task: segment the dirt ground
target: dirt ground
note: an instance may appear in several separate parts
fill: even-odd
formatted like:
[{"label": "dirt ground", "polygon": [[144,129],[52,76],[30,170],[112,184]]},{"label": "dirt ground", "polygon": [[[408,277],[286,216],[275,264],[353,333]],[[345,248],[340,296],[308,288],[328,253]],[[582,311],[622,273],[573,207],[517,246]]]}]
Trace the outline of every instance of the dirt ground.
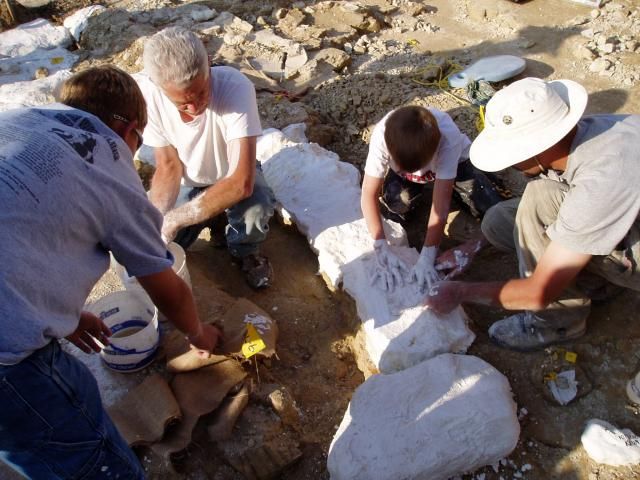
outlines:
[{"label": "dirt ground", "polygon": [[[355,388],[365,380],[355,359],[364,353],[355,340],[360,325],[353,300],[341,292],[330,292],[317,272],[318,263],[305,238],[292,227],[274,221],[263,251],[272,261],[276,281],[267,291],[251,291],[224,249],[216,248],[202,238],[188,253],[188,262],[202,313],[207,311],[207,293],[216,287],[235,297],[246,297],[271,314],[279,323],[278,359],[246,367],[255,384],[270,383],[285,386],[302,412],[300,427],[285,425],[253,396],[235,431],[231,444],[238,449],[285,436],[297,443],[303,455],[278,477],[286,480],[325,479],[327,450]],[[640,478],[640,468],[616,468],[595,464],[581,447],[580,436],[588,419],[599,418],[640,434],[640,409],[630,404],[624,391],[627,380],[640,369],[640,324],[636,317],[640,296],[628,290],[613,299],[593,306],[586,335],[575,342],[528,355],[496,348],[488,341],[487,327],[508,313],[497,308],[466,306],[477,339],[468,352],[483,358],[508,377],[519,409],[522,430],[519,445],[508,459],[462,478],[492,480],[522,478],[531,479],[604,480]],[[376,37],[415,45],[402,67],[418,58],[421,66],[437,56],[463,61],[494,54],[514,54],[527,58],[526,76],[573,79],[583,84],[590,93],[588,113],[640,113],[637,80],[625,85],[623,76],[599,75],[588,70],[589,60],[576,56],[576,48],[584,39],[580,34],[580,19],[590,17],[590,8],[568,0],[529,0],[517,4],[503,0],[493,1],[500,12],[482,19],[468,12],[473,0],[431,0],[426,3],[439,30],[399,32],[387,27]],[[383,57],[369,61],[364,57],[355,58],[351,69],[334,82],[315,87],[298,102],[316,113],[321,124],[333,131],[325,145],[345,160],[361,167],[366,153],[367,130],[390,108],[411,102],[437,106],[450,112],[464,131],[474,137],[475,111],[432,88],[417,89],[406,74],[394,70],[391,58]],[[205,416],[195,429],[192,447],[173,469],[145,449],[139,452],[151,479],[243,479],[226,459],[231,447],[208,442]],[[578,399],[562,407],[551,398],[542,377],[554,367],[563,364],[564,349],[577,353],[576,368],[580,382]],[[479,254],[463,280],[500,280],[517,276],[516,257],[488,247]],[[12,4],[21,23],[40,13],[59,20],[77,7],[98,2],[116,8],[130,2],[59,1],[34,13]],[[477,232],[478,222],[464,212],[453,211],[446,245],[454,245]],[[242,17],[259,8],[289,6],[292,2],[263,2],[199,1]],[[372,106],[366,121],[359,123],[363,114],[351,106],[340,115],[331,115],[331,101],[356,93],[362,97],[362,106]],[[425,206],[408,228],[414,244],[422,241]],[[269,109],[270,99],[260,97],[265,126],[284,126]],[[618,71],[632,70],[639,65],[640,55],[622,54]],[[94,295],[115,288],[112,276],[98,285]],[[381,87],[394,92],[386,103],[381,101]],[[5,5],[0,8],[0,20],[9,25]],[[625,1],[621,4],[638,8],[640,1]],[[121,65],[132,71],[135,62]],[[355,134],[344,128],[355,124]]]}]

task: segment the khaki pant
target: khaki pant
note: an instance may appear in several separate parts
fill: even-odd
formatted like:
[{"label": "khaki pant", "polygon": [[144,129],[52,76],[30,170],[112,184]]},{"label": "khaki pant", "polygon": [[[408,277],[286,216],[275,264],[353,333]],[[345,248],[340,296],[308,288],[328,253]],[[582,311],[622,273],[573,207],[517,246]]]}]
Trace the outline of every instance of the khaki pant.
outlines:
[{"label": "khaki pant", "polygon": [[[522,197],[505,201],[491,208],[484,217],[481,228],[486,239],[497,248],[507,251],[516,251],[518,259],[521,278],[532,274],[538,262],[551,240],[546,234],[547,227],[554,223],[569,186],[553,180],[539,179],[528,184]],[[607,281],[622,287],[640,291],[640,221],[636,220],[630,231],[618,247],[607,256],[593,256],[584,271],[579,274],[575,285],[567,289],[560,298],[552,303],[545,310],[535,313],[543,322],[559,328],[575,326],[585,321],[590,312],[590,301],[584,290],[596,280],[602,285]]]}]

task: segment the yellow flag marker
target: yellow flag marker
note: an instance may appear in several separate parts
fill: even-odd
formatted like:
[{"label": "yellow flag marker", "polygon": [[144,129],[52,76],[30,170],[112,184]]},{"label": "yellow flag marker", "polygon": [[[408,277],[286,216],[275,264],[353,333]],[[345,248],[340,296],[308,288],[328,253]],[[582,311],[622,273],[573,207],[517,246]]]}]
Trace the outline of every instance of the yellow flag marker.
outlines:
[{"label": "yellow flag marker", "polygon": [[259,352],[267,348],[264,342],[253,325],[250,322],[247,326],[247,331],[245,337],[245,342],[242,346],[242,353],[245,358],[249,358]]},{"label": "yellow flag marker", "polygon": [[577,360],[577,353],[568,351],[565,354],[565,360],[571,363],[575,363]]},{"label": "yellow flag marker", "polygon": [[64,57],[54,57],[50,59],[51,63],[52,64],[54,65],[62,63],[64,61]]}]

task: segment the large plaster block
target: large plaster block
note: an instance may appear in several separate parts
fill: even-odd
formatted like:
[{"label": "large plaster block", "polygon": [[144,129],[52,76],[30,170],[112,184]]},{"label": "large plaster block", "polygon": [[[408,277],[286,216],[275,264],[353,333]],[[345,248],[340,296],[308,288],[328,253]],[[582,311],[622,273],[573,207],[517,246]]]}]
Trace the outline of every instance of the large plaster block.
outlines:
[{"label": "large plaster block", "polygon": [[19,82],[4,85],[0,85],[0,111],[29,106],[39,106],[55,102],[54,93],[61,83],[72,75],[69,70],[61,70],[50,76],[38,80]]},{"label": "large plaster block", "polygon": [[411,480],[415,479],[444,480],[496,462],[508,455],[516,446],[520,430],[516,410],[508,381],[500,372],[478,357],[464,355],[442,354],[398,373],[372,376],[356,390],[343,420],[335,435],[329,450],[328,467],[332,480]]},{"label": "large plaster block", "polygon": [[39,48],[45,49],[49,49],[57,47],[68,47],[72,42],[72,38],[70,32],[64,27],[56,27],[46,20],[42,19],[37,19],[21,25],[13,29],[0,33],[0,55],[13,57],[25,55]]},{"label": "large plaster block", "polygon": [[[318,256],[320,270],[333,288],[341,284],[355,300],[366,334],[367,351],[372,362],[381,372],[392,372],[406,368],[440,353],[465,351],[475,338],[467,326],[463,310],[459,307],[445,317],[440,318],[422,306],[424,296],[410,283],[390,294],[369,283],[370,271],[373,266],[373,243],[360,209],[360,174],[354,166],[340,161],[338,156],[315,144],[297,143],[280,131],[274,129],[265,131],[258,143],[258,158],[261,162],[266,179],[282,207],[309,241]],[[410,266],[417,260],[418,253],[407,245],[406,234],[399,224],[385,221],[385,233],[396,252]]]},{"label": "large plaster block", "polygon": [[57,47],[52,49],[37,49],[29,53],[22,56],[14,57],[0,58],[0,85],[3,85],[34,80],[38,70],[46,69],[46,76],[50,76],[59,71],[67,70],[71,69],[78,59],[77,55],[63,48]]},{"label": "large plaster block", "polygon": [[[344,266],[344,288],[356,301],[358,315],[363,322],[366,335],[367,351],[382,373],[390,373],[398,371],[443,353],[464,353],[476,338],[467,325],[467,317],[460,306],[448,314],[440,316],[422,306],[424,297],[415,283],[408,283],[391,293],[385,292],[371,286],[368,281],[371,269],[375,267],[375,254],[370,251],[356,261]],[[415,249],[406,247],[392,246],[395,253],[409,265],[415,264],[419,255]]]},{"label": "large plaster block", "polygon": [[76,41],[80,41],[81,33],[87,28],[90,17],[99,14],[107,9],[101,5],[93,5],[78,10],[66,18],[63,23],[64,27],[68,29],[71,34]]}]

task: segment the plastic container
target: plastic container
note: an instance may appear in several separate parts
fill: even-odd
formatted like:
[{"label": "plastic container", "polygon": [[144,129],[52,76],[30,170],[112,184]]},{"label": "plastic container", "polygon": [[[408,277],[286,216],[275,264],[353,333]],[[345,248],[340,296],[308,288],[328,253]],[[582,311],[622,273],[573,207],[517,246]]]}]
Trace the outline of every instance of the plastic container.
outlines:
[{"label": "plastic container", "polygon": [[[178,276],[185,281],[190,288],[192,288],[190,276],[187,265],[186,258],[186,254],[184,250],[179,244],[172,242],[167,247],[174,257],[174,263],[172,267]],[[139,283],[135,277],[129,276],[125,268],[114,260],[115,268],[116,272],[123,283],[127,291],[129,291],[144,299],[150,300],[146,292]],[[167,319],[160,311],[159,316],[159,321],[166,321]]]},{"label": "plastic container", "polygon": [[450,76],[449,81],[450,86],[457,88],[465,88],[470,81],[484,80],[490,82],[498,82],[522,73],[526,66],[525,60],[520,57],[509,55],[499,55],[482,58],[475,62],[464,70]]},{"label": "plastic container", "polygon": [[626,390],[628,397],[632,403],[640,405],[640,372],[638,372],[634,378],[628,382]]},{"label": "plastic container", "polygon": [[153,361],[159,345],[159,330],[157,309],[149,299],[141,297],[134,292],[122,291],[108,294],[97,301],[85,306],[85,310],[99,316],[111,330],[110,344],[104,347],[100,354],[102,359],[107,367],[113,370],[126,373],[137,371],[147,366]]}]

